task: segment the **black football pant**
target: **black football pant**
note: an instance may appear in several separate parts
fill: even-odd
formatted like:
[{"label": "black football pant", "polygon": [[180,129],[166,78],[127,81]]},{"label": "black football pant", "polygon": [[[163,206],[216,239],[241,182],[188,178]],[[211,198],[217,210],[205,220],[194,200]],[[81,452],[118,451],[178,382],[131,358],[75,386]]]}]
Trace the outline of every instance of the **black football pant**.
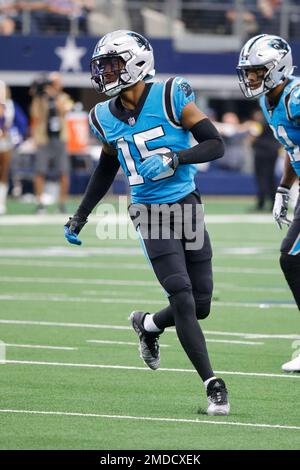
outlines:
[{"label": "black football pant", "polygon": [[[132,214],[138,205],[132,204],[129,209],[132,220],[140,234],[143,247],[146,255],[150,262],[158,280],[168,295],[169,306],[154,315],[153,319],[158,328],[162,329],[175,325],[176,331],[183,348],[203,381],[213,376],[213,372],[210,364],[204,336],[197,319],[202,319],[209,316],[213,285],[211,260],[212,253],[209,236],[203,225],[199,230],[203,230],[203,245],[196,249],[189,249],[184,233],[180,239],[175,239],[174,224],[170,221],[171,234],[169,239],[156,239],[149,237],[149,231],[153,222],[149,222],[148,227],[142,226]],[[186,205],[195,210],[188,219],[183,221],[183,225],[190,224],[193,229],[197,230],[196,221],[197,215],[196,213],[200,206],[200,199],[198,193],[192,193],[178,203],[182,205]],[[155,209],[153,205],[148,205],[147,210],[150,216]]]},{"label": "black football pant", "polygon": [[300,197],[299,195],[295,209],[293,222],[289,228],[287,234],[282,243],[281,248],[280,264],[283,272],[294,297],[299,310],[300,310]]}]

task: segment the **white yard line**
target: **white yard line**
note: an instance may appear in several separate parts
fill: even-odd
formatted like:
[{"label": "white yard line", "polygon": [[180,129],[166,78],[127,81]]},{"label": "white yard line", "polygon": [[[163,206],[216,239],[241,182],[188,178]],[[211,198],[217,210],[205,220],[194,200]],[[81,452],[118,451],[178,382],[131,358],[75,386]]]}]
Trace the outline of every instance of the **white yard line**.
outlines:
[{"label": "white yard line", "polygon": [[[4,366],[8,364],[38,366],[70,367],[85,368],[105,369],[130,370],[134,370],[139,371],[150,372],[151,370],[146,367],[127,366],[117,365],[99,364],[77,363],[49,362],[50,361],[32,361],[10,360],[5,360]],[[261,373],[251,372],[229,371],[218,371],[214,371],[218,374],[229,375],[241,376],[271,378],[289,379],[293,379],[297,380],[300,379],[300,375],[288,374],[283,374]],[[165,368],[164,368],[160,368],[156,373],[168,372],[183,373],[197,373],[194,369]]]},{"label": "white yard line", "polygon": [[[64,244],[59,245],[61,240],[59,238],[43,239],[32,239],[20,237],[17,239],[13,239],[9,236],[6,238],[0,236],[0,242],[1,246],[0,253],[3,256],[20,257],[28,257],[29,253],[26,254],[23,246],[29,244],[28,248],[31,255],[36,257],[49,256],[55,256],[63,250],[66,255],[73,258],[87,256],[94,254],[104,255],[113,253],[107,251],[107,248],[100,247],[96,237],[86,240],[84,237],[84,251],[71,251],[69,247],[65,247]],[[268,250],[264,247],[255,246],[243,247],[218,247],[214,246],[214,254],[220,257],[237,257],[247,259],[255,259],[257,263],[268,260],[275,260],[278,252],[278,246]],[[126,255],[126,250],[138,249],[133,245],[123,244],[121,239],[115,248],[121,251],[121,255]],[[15,248],[14,245],[22,246],[23,248]],[[142,255],[142,251],[138,254]]]},{"label": "white yard line", "polygon": [[[44,226],[48,225],[52,226],[56,224],[56,225],[60,226],[62,232],[62,226],[66,223],[66,216],[57,214],[46,214],[44,215],[36,214],[33,215],[6,215],[1,217],[1,225],[6,226],[33,226],[40,225]],[[119,218],[113,217],[105,218],[105,221],[110,222],[116,222],[118,219],[118,223],[122,224],[128,221],[128,217],[125,213],[124,215],[121,214]],[[93,225],[98,223],[103,219],[94,215],[90,215],[89,220],[89,225]]]},{"label": "white yard line", "polygon": [[208,331],[204,330],[204,333],[207,334],[223,336],[229,336],[242,337],[246,339],[278,339],[291,340],[300,339],[300,335],[294,334],[275,334],[253,333],[246,333],[234,332],[214,331],[210,330]]},{"label": "white yard line", "polygon": [[89,256],[134,256],[144,257],[142,250],[138,247],[121,247],[117,246],[113,247],[79,247],[63,246],[63,243],[61,246],[57,246],[34,248],[0,248],[0,256],[23,257],[27,258],[30,257],[54,257],[52,256],[62,257],[60,256],[75,258],[86,258]]},{"label": "white yard line", "polygon": [[[45,321],[23,320],[4,319],[0,319],[0,324],[17,325],[26,325],[48,327],[78,328],[100,329],[132,331],[132,327],[129,326],[106,324],[78,323],[55,322]],[[241,337],[247,339],[270,339],[274,340],[278,339],[291,340],[300,339],[300,335],[294,334],[272,334],[241,332],[229,332],[223,331],[203,330],[206,335],[226,336]],[[168,328],[164,333],[176,333],[175,328]]]},{"label": "white yard line", "polygon": [[263,428],[281,430],[300,430],[300,426],[296,426],[280,424],[274,424],[252,423],[244,422],[226,421],[228,420],[221,421],[198,419],[175,418],[161,417],[138,416],[124,415],[114,415],[90,413],[69,412],[55,411],[28,410],[14,409],[0,409],[0,413],[9,414],[18,414],[56,416],[76,417],[97,418],[103,419],[132,420],[144,421],[161,422],[171,423],[194,424],[202,425],[206,424],[209,425],[232,426]]},{"label": "white yard line", "polygon": [[[55,257],[55,252],[53,255],[53,249],[57,250],[58,248],[60,251],[64,244],[60,245],[60,248],[55,246],[61,242],[60,237],[48,239],[23,239],[23,237],[13,239],[9,236],[6,238],[0,236],[1,252],[2,256],[10,256],[14,258],[19,256],[25,258],[27,257],[23,245],[31,245],[27,248],[32,251],[32,256],[39,257]],[[264,247],[260,246],[256,246],[242,247],[238,248],[230,246],[226,248],[219,247],[214,242],[214,254],[220,257],[241,258],[249,260],[253,259],[257,263],[265,261],[273,261],[277,259],[278,245],[268,250]],[[74,257],[88,257],[95,249],[99,250],[99,243],[96,237],[95,237],[88,240],[84,237],[84,251],[79,251],[74,253]],[[137,244],[128,245],[128,243],[123,244],[121,239],[116,248],[124,250],[137,248]],[[14,248],[10,245],[22,246],[23,248]],[[4,249],[5,245],[9,245],[10,246]],[[65,253],[69,255],[69,250]],[[40,248],[35,248],[34,246],[38,246]],[[85,247],[88,243],[89,247]],[[143,255],[141,251],[139,255]]]},{"label": "white yard line", "polygon": [[132,327],[128,326],[113,325],[97,324],[74,323],[58,322],[37,321],[25,320],[11,320],[1,319],[0,324],[24,325],[44,326],[48,327],[81,328],[101,329],[118,330],[131,330],[132,332]]},{"label": "white yard line", "polygon": [[215,284],[215,290],[222,289],[224,289],[224,291],[229,290],[233,290],[239,292],[265,292],[284,293],[288,293],[289,289],[286,287],[271,287],[267,286],[261,287],[239,286],[235,284],[226,283],[220,282],[220,283],[216,281]]},{"label": "white yard line", "polygon": [[[101,286],[105,285],[128,286],[136,287],[134,286],[151,287],[157,287],[157,290],[162,291],[157,281],[124,280],[110,279],[98,279],[76,278],[35,277],[29,276],[24,277],[16,276],[0,276],[0,282],[11,283],[22,283],[45,284],[68,284],[97,285]],[[233,290],[239,292],[282,292],[287,293],[289,292],[288,288],[283,287],[278,288],[270,287],[241,287],[234,284],[216,282],[216,289]],[[40,267],[48,267],[47,262],[41,262]],[[123,266],[116,266],[113,268],[121,270]],[[52,267],[60,267],[53,263]],[[73,267],[70,262],[69,267]],[[127,269],[126,264],[123,269]],[[137,269],[134,267],[130,268],[131,269]],[[28,266],[31,264],[28,261]],[[82,269],[83,266],[79,264]],[[110,265],[106,265],[107,268]]]},{"label": "white yard line", "polygon": [[[56,256],[59,257],[66,256],[69,258],[82,258],[89,259],[88,253],[81,251],[74,255],[74,252],[70,252],[66,253],[60,249],[51,251],[51,253],[47,253],[42,249],[38,249],[38,255],[36,250],[22,249],[23,255],[19,253],[16,253],[16,257],[23,256],[30,259],[26,264],[26,260],[20,264],[20,262],[15,263],[13,258],[11,263],[2,258],[0,264],[4,265],[29,266],[62,267],[81,268],[85,267],[89,269],[119,269],[150,270],[148,265],[140,263],[105,263],[101,262],[97,263],[93,262],[94,256],[99,254],[111,256],[113,255],[117,256],[121,255],[130,256],[134,255],[135,257],[140,255],[144,257],[140,250],[132,248],[132,253],[122,249],[122,252],[116,249],[112,249],[104,253],[93,252],[98,249],[93,250],[89,253],[91,256],[91,262],[70,262],[66,261],[60,262],[49,261],[41,262],[31,259],[37,256],[39,256],[43,258]],[[213,271],[220,273],[242,274],[261,275],[282,275],[280,268],[262,268],[264,269],[254,268],[226,267],[222,266],[213,266]],[[13,256],[10,249],[5,249],[2,254],[0,248],[0,257]]]},{"label": "white yard line", "polygon": [[276,308],[283,309],[296,309],[296,307],[293,301],[289,302],[282,302],[274,303],[262,302],[256,303],[258,302],[242,302],[216,301],[211,303],[213,307],[225,307],[244,308],[248,308],[271,309]]},{"label": "white yard line", "polygon": [[78,348],[76,347],[61,347],[55,346],[39,345],[19,344],[8,343],[4,342],[5,347],[24,348],[35,349],[39,349],[58,350],[78,350]]},{"label": "white yard line", "polygon": [[[66,216],[56,214],[36,215],[6,215],[1,217],[1,225],[5,226],[34,225],[64,225],[66,221]],[[212,224],[231,224],[235,223],[240,224],[240,223],[259,224],[274,224],[274,220],[271,214],[258,214],[254,215],[248,214],[233,214],[211,215],[208,214],[204,216],[206,222]],[[117,223],[120,225],[126,225],[130,222],[128,214],[122,212],[119,214],[113,214],[109,215],[104,218],[100,216],[94,215],[89,216],[89,225],[93,225],[105,221],[105,223]]]},{"label": "white yard line", "polygon": [[29,260],[24,259],[18,260],[14,258],[2,258],[0,261],[0,265],[9,266],[23,266],[36,267],[59,268],[63,268],[67,269],[71,268],[75,268],[84,269],[82,268],[95,269],[100,270],[101,269],[134,270],[145,270],[149,271],[149,265],[140,263],[104,263],[100,262],[98,263],[79,261],[72,261],[66,260],[62,261],[59,259],[56,261],[52,261],[44,259],[42,260],[31,259]]},{"label": "white yard line", "polygon": [[20,301],[24,302],[27,301],[31,302],[35,301],[50,302],[83,303],[118,304],[127,304],[131,305],[139,303],[139,304],[152,305],[166,305],[167,301],[161,300],[156,300],[121,298],[113,298],[109,297],[105,298],[82,297],[72,296],[67,296],[64,294],[49,294],[45,293],[35,294],[24,293],[22,294],[0,294],[0,301]]},{"label": "white yard line", "polygon": [[210,339],[208,339],[206,337],[206,342],[215,343],[233,344],[242,345],[251,345],[249,346],[263,345],[266,343],[262,342],[255,342],[247,341],[229,340]]},{"label": "white yard line", "polygon": [[[93,262],[95,256],[131,256],[145,258],[140,248],[122,248],[118,247],[110,248],[76,248],[76,252],[74,248],[50,247],[52,248],[19,248],[15,249],[9,248],[0,248],[0,255],[2,258],[0,261],[0,265],[30,266],[72,268],[77,268],[81,269],[84,267],[90,269],[128,269],[148,271],[151,270],[147,264],[139,263],[105,263],[101,262],[97,263]],[[247,268],[235,267],[213,266],[213,272],[218,273],[243,274],[256,275],[273,275],[282,276],[280,268]],[[53,257],[63,257],[69,259],[62,261],[53,261]],[[86,259],[82,262],[70,262],[70,259],[79,259]],[[17,261],[13,258],[30,258],[26,263],[27,260]],[[32,259],[32,258],[41,257],[43,261]],[[43,259],[45,258],[52,258],[51,260]],[[87,261],[90,257],[91,262]]]},{"label": "white yard line", "polygon": [[[86,340],[87,343],[103,344],[118,345],[126,345],[138,347],[138,343],[134,342],[115,341],[107,340]],[[165,348],[171,346],[169,345],[160,343],[160,347]]]},{"label": "white yard line", "polygon": [[103,285],[128,286],[153,287],[159,287],[158,281],[128,280],[100,279],[77,278],[45,277],[40,277],[0,276],[0,282],[13,283],[27,283],[50,284],[58,284],[91,285],[97,285],[101,286]]},{"label": "white yard line", "polygon": [[228,267],[213,266],[213,270],[214,272],[223,273],[240,274],[269,275],[278,275],[282,276],[282,274],[280,268],[276,269],[266,269],[250,268]]},{"label": "white yard line", "polygon": [[[244,341],[232,340],[228,340],[210,339],[206,339],[206,342],[215,343],[235,344],[242,345],[249,345],[251,346],[262,345],[265,343],[261,342]],[[117,341],[105,340],[87,340],[88,343],[111,344],[119,345],[123,345],[138,346],[138,343],[130,342]],[[160,347],[169,347],[170,345],[160,343]]]},{"label": "white yard line", "polygon": [[[141,305],[165,305],[167,301],[165,300],[150,300],[142,298],[124,298],[98,297],[66,296],[68,295],[58,293],[56,294],[41,293],[33,294],[29,293],[15,294],[7,293],[0,295],[0,301],[22,301],[55,302],[92,303],[109,304],[113,303],[116,304],[128,304],[133,305],[137,303]],[[295,309],[295,306],[293,302],[289,303],[270,303],[266,302],[262,303],[252,302],[240,302],[218,301],[213,301],[211,305],[215,308],[223,307],[242,308],[276,309]]]},{"label": "white yard line", "polygon": [[[23,233],[16,236],[10,233],[0,236],[0,243],[5,244],[18,244],[16,245],[30,244],[33,246],[37,246],[44,245],[49,247],[56,243],[64,245],[65,243],[64,237],[60,231],[56,233],[53,232],[50,237],[49,234],[45,233],[38,236],[33,236],[29,234]],[[97,241],[96,233],[87,235],[85,232],[84,241],[90,244],[94,243],[96,247]],[[128,244],[125,239],[126,247]],[[122,241],[120,239],[120,244]]]}]

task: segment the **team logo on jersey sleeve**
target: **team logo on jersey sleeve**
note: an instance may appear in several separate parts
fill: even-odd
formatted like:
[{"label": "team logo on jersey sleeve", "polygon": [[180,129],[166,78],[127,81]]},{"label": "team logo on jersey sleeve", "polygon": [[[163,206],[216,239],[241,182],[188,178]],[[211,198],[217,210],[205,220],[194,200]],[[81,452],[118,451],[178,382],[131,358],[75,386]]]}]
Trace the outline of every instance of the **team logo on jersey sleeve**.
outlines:
[{"label": "team logo on jersey sleeve", "polygon": [[187,97],[189,97],[193,92],[193,91],[189,83],[185,82],[183,82],[179,84],[179,86],[182,90],[186,96]]}]

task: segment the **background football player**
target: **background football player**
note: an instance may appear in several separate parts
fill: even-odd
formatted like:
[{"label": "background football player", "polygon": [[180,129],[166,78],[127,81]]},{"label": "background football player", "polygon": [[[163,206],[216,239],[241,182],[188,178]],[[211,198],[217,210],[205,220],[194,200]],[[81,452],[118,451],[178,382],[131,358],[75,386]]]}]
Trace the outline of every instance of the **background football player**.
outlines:
[{"label": "background football player", "polygon": [[10,98],[9,94],[9,90],[6,84],[2,81],[0,81],[0,215],[6,213],[6,202],[9,185],[9,169],[13,146],[13,140],[10,131],[12,127],[14,118],[15,111],[13,102]]},{"label": "background football player", "polygon": [[[247,99],[258,98],[260,105],[265,117],[278,141],[284,146],[287,152],[285,160],[284,171],[275,198],[273,210],[273,215],[280,228],[285,224],[290,226],[281,246],[280,265],[300,311],[300,197],[298,198],[292,224],[287,218],[289,195],[289,190],[300,174],[300,79],[293,76],[293,65],[291,49],[288,43],[280,37],[263,34],[249,39],[241,51],[237,70],[239,78],[240,88]],[[282,369],[286,371],[300,371],[300,355],[283,365]]]},{"label": "background football player", "polygon": [[[224,151],[222,139],[208,118],[197,108],[193,91],[185,79],[178,77],[159,83],[146,82],[155,75],[153,50],[148,41],[137,33],[120,30],[106,35],[97,43],[91,62],[91,71],[93,84],[101,96],[101,101],[90,111],[90,126],[102,143],[102,151],[99,162],[76,213],[65,226],[65,235],[70,243],[81,244],[77,236],[87,221],[87,217],[109,188],[120,166],[128,177],[132,199],[129,212],[134,224],[136,211],[143,205],[151,216],[160,204],[172,204],[178,202],[181,207],[189,206],[194,214],[183,222],[191,227],[196,223],[195,215],[201,204],[199,193],[195,189],[193,164],[213,160],[222,156]],[[169,306],[153,315],[146,312],[133,312],[130,317],[132,325],[139,337],[141,357],[152,370],[160,366],[160,358],[158,338],[165,328],[175,325],[180,342],[206,387],[208,402],[207,414],[212,415],[229,415],[229,405],[225,381],[215,377],[210,364],[204,336],[197,320],[208,316],[212,297],[212,270],[211,261],[212,253],[208,233],[204,231],[204,244],[200,250],[188,250],[185,238],[175,239],[173,224],[169,221],[171,230],[169,239],[147,237],[136,227],[142,237],[142,243],[159,282],[168,294]],[[199,144],[190,148],[189,141],[190,131]]]}]

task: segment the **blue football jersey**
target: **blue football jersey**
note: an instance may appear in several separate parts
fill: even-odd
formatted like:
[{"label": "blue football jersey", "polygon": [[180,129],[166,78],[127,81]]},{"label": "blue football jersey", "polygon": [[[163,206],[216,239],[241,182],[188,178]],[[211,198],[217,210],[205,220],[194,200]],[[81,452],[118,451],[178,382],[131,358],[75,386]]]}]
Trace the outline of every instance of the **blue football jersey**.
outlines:
[{"label": "blue football jersey", "polygon": [[124,109],[118,97],[97,105],[91,110],[89,118],[91,129],[100,140],[116,148],[118,152],[118,158],[123,170],[127,176],[131,191],[132,203],[173,203],[183,198],[195,189],[193,165],[179,165],[175,171],[171,168],[164,173],[152,179],[144,178],[139,174],[139,169],[143,160],[157,153],[165,153],[171,151],[178,151],[189,148],[189,132],[181,127],[180,123],[182,110],[190,102],[196,100],[191,85],[182,77],[173,77],[164,82],[152,83],[146,83],[145,88],[136,109],[132,110]]},{"label": "blue football jersey", "polygon": [[300,78],[292,77],[290,81],[285,87],[277,105],[273,108],[269,107],[265,96],[260,98],[260,105],[266,119],[273,131],[275,138],[282,144],[289,155],[293,166],[296,173],[300,176],[300,94]]}]

